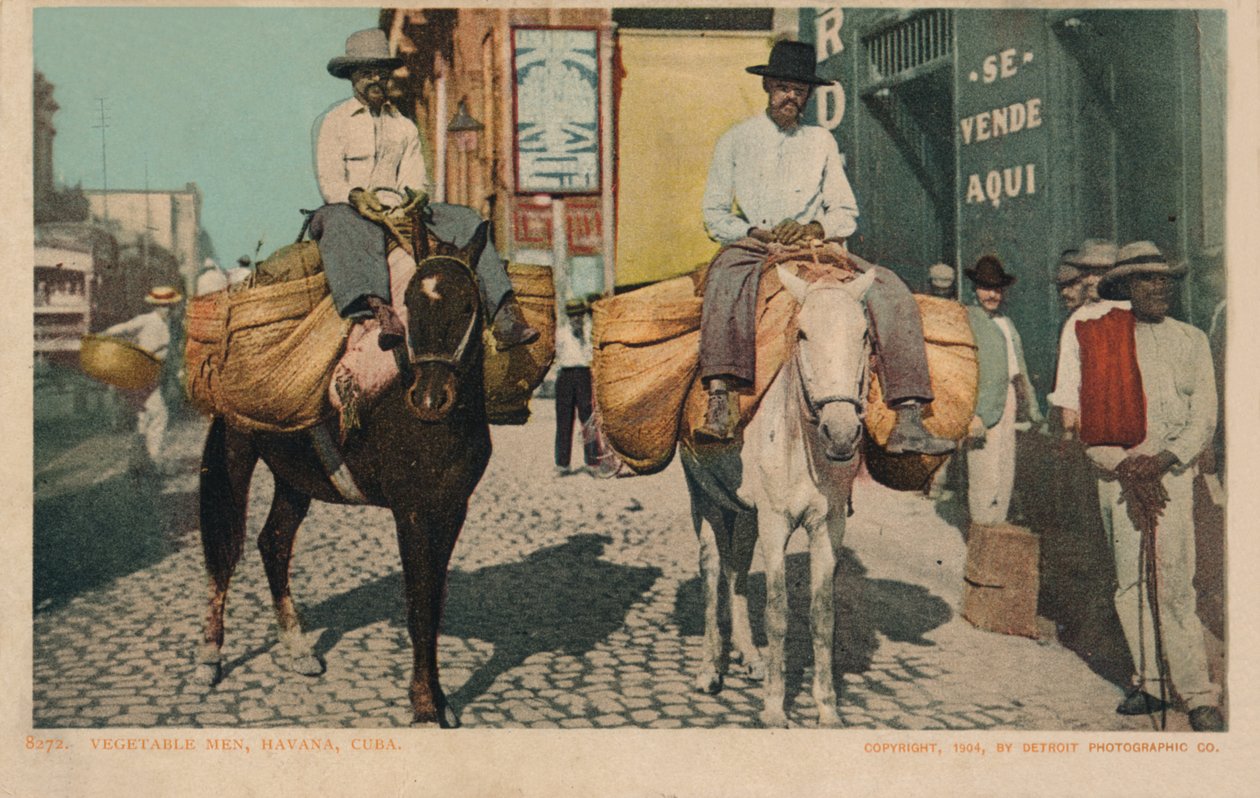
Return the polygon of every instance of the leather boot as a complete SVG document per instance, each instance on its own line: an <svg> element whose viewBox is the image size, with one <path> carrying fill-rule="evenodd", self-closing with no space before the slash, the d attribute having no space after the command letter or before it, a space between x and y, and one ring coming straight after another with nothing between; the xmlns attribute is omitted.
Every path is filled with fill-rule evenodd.
<svg viewBox="0 0 1260 798"><path fill-rule="evenodd" d="M885 449L888 453L895 454L915 453L929 455L943 455L954 451L956 447L954 441L932 435L923 425L922 416L922 406L916 402L908 402L896 407L896 423L888 439Z"/></svg>
<svg viewBox="0 0 1260 798"><path fill-rule="evenodd" d="M708 395L708 402L704 423L694 431L695 438L702 442L725 442L733 439L735 427L738 421L736 402L725 387L717 388L710 387Z"/></svg>
<svg viewBox="0 0 1260 798"><path fill-rule="evenodd" d="M390 350L403 343L406 333L405 329L397 314L391 306L379 297L368 296L366 301L369 308L380 326L378 343L382 350Z"/></svg>
<svg viewBox="0 0 1260 798"><path fill-rule="evenodd" d="M503 302L496 313L492 327L492 333L499 351L503 351L518 346L531 344L539 338L539 331L528 324L515 297L509 295Z"/></svg>

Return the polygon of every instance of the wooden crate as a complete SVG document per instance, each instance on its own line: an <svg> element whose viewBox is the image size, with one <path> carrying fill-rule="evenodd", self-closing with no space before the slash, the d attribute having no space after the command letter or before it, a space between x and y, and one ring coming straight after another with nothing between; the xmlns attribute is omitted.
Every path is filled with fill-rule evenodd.
<svg viewBox="0 0 1260 798"><path fill-rule="evenodd" d="M1006 524L990 526L971 524L964 577L963 616L976 627L989 631L1033 638L1038 637L1036 618L1039 587L1039 539L1024 528Z"/></svg>

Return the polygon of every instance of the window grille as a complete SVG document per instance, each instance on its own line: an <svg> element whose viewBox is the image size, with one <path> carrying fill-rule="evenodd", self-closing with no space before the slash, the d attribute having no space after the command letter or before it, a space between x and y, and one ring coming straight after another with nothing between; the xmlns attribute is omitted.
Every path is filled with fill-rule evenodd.
<svg viewBox="0 0 1260 798"><path fill-rule="evenodd" d="M923 66L953 54L953 16L951 11L944 9L932 9L917 12L863 37L868 61L874 81L879 82L901 77Z"/></svg>

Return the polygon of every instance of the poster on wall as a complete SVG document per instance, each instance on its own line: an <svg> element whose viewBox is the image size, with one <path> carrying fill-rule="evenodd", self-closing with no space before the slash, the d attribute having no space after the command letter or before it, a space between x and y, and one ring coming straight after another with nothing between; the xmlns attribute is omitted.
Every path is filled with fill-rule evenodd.
<svg viewBox="0 0 1260 798"><path fill-rule="evenodd" d="M600 190L598 32L593 29L552 28L514 28L513 33L513 77L515 122L516 186L520 193L577 194L594 193Z"/></svg>

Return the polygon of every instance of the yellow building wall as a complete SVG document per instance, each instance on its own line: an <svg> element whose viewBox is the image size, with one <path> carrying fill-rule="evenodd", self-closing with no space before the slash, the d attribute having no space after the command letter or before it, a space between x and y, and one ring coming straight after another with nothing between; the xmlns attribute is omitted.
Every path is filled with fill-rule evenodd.
<svg viewBox="0 0 1260 798"><path fill-rule="evenodd" d="M718 247L704 231L701 204L710 159L717 140L731 125L765 108L766 97L759 77L745 72L747 66L766 63L771 42L770 36L726 35L665 35L620 30L619 39L625 72L618 118L619 139L617 253L616 284L620 286L654 282L688 272L710 259Z"/></svg>

